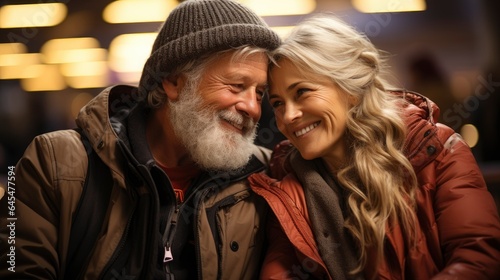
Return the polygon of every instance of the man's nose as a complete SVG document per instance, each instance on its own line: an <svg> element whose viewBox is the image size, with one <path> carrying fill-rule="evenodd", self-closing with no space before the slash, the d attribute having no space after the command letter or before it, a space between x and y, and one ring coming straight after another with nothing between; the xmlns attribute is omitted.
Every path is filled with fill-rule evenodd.
<svg viewBox="0 0 500 280"><path fill-rule="evenodd" d="M249 89L239 94L239 100L236 104L236 110L241 113L251 118L255 121L259 120L261 113L261 96L257 93L255 89Z"/></svg>

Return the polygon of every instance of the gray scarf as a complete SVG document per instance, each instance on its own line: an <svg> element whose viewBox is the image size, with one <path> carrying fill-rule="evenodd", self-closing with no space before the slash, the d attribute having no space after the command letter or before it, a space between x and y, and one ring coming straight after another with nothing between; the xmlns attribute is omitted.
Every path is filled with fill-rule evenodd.
<svg viewBox="0 0 500 280"><path fill-rule="evenodd" d="M351 275L348 272L352 270L358 265L358 255L350 234L344 226L344 215L343 211L344 199L341 189L330 174L321 159L312 160L310 161L303 159L297 151L293 151L289 158L293 170L303 187L313 233L315 237L319 252L332 278L336 280L353 279L363 279L363 274Z"/></svg>

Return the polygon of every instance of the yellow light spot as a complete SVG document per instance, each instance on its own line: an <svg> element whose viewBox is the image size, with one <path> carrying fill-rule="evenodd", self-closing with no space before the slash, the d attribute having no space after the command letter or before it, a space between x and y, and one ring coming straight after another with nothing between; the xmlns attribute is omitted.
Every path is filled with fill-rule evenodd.
<svg viewBox="0 0 500 280"><path fill-rule="evenodd" d="M302 15L312 13L316 8L316 0L251 0L239 0L237 1L248 7L254 11L260 16L271 16L294 15Z"/></svg>
<svg viewBox="0 0 500 280"><path fill-rule="evenodd" d="M142 0L123 0L121 1L115 1L106 6L103 12L103 18L106 22L113 23L124 23L147 22L162 22L167 18L169 14L179 3L175 0L150 0L146 1Z"/></svg>
<svg viewBox="0 0 500 280"><path fill-rule="evenodd" d="M62 22L65 18L67 14L67 6L61 3L44 3L40 4L7 5L0 7L0 28L12 28L35 27L54 26Z"/></svg>
<svg viewBox="0 0 500 280"><path fill-rule="evenodd" d="M94 38L90 37L79 37L75 38L65 38L53 39L48 41L43 45L41 49L41 53L45 56L49 56L53 52L68 50L82 49L95 48L99 48L100 44L98 40Z"/></svg>
<svg viewBox="0 0 500 280"><path fill-rule="evenodd" d="M44 61L47 63L66 63L83 62L98 61L102 61L107 59L107 50L103 48L89 48L85 49L71 49L55 51L48 53L44 56Z"/></svg>
<svg viewBox="0 0 500 280"><path fill-rule="evenodd" d="M143 67L151 52L151 49L157 34L155 33L137 33L135 34L125 34L118 36L111 42L109 50L109 66L113 71L123 73L135 73L142 72Z"/></svg>
<svg viewBox="0 0 500 280"><path fill-rule="evenodd" d="M31 78L39 75L32 70L41 64L41 55L38 53L22 53L18 54L8 54L0 55L0 79L14 79Z"/></svg>
<svg viewBox="0 0 500 280"><path fill-rule="evenodd" d="M474 125L470 124L466 124L461 128L460 133L465 142L472 148L473 147L478 143L479 138L479 134L477 129Z"/></svg>
<svg viewBox="0 0 500 280"><path fill-rule="evenodd" d="M35 66L34 65L32 70L39 74L31 78L22 79L21 84L22 88L26 91L55 91L65 89L66 85L65 81L60 73L57 65L39 65Z"/></svg>
<svg viewBox="0 0 500 280"><path fill-rule="evenodd" d="M26 53L27 51L27 46L21 43L0 43L0 55L9 54L15 54Z"/></svg>
<svg viewBox="0 0 500 280"><path fill-rule="evenodd" d="M426 10L426 2L423 0L353 0L352 4L354 8L361 12L366 13L374 13L397 12L411 12L422 11Z"/></svg>

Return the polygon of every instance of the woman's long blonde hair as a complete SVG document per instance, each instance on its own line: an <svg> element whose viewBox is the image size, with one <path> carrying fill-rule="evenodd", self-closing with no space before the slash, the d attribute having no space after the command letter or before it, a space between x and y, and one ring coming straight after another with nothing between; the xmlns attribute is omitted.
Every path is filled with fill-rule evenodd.
<svg viewBox="0 0 500 280"><path fill-rule="evenodd" d="M279 67L279 60L285 57L310 76L328 77L347 94L353 97L358 102L348 112L347 122L348 152L347 164L337 171L338 181L347 192L347 212L346 226L351 232L359 247L360 255L360 263L353 273L363 270L368 260L368 248L374 248L377 253L377 262L384 257L384 240L386 233L386 227L399 223L408 239L407 244L411 247L415 242L416 218L414 208L414 199L417 182L412 166L403 153L406 131L401 111L403 100L387 92L387 84L382 77L383 62L378 51L366 36L358 32L352 27L332 15L323 15L310 18L299 24L286 39L283 45L274 52L274 67Z"/></svg>

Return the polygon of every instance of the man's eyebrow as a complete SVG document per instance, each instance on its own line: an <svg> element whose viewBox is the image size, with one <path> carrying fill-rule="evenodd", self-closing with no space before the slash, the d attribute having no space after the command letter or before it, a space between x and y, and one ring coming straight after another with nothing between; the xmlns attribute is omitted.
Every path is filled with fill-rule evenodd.
<svg viewBox="0 0 500 280"><path fill-rule="evenodd" d="M231 73L227 75L226 74L226 79L231 80L240 80L246 83L247 82L252 81L253 78L254 77L239 73ZM269 86L268 82L266 81L267 82L257 83L258 88L259 87L263 87L268 88Z"/></svg>

